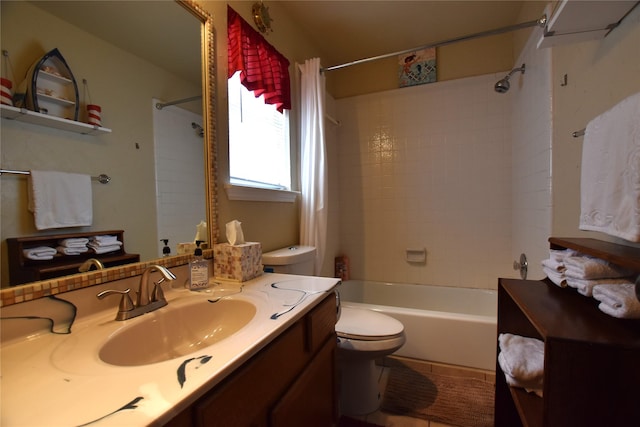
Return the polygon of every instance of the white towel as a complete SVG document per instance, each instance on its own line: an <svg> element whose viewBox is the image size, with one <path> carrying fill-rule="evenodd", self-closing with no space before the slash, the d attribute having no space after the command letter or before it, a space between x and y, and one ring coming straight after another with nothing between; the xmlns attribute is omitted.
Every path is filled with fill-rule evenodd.
<svg viewBox="0 0 640 427"><path fill-rule="evenodd" d="M505 373L505 378L508 385L514 387L524 388L528 392L534 393L539 396L543 398L543 386L542 381L536 382L532 384L530 383L523 382ZM504 373L503 363L504 365L505 363L504 357L501 352L498 356L498 361Z"/></svg>
<svg viewBox="0 0 640 427"><path fill-rule="evenodd" d="M599 231L634 242L640 242L640 92L626 98L612 108L589 122L587 126L583 143L581 181L581 210L579 229L585 230Z"/></svg>
<svg viewBox="0 0 640 427"><path fill-rule="evenodd" d="M566 258L564 263L566 268L564 272L566 277L572 277L582 279L595 279L628 277L632 275L632 271L598 258L586 256L575 256Z"/></svg>
<svg viewBox="0 0 640 427"><path fill-rule="evenodd" d="M581 294L588 297L592 297L593 287L600 285L614 285L619 284L632 283L629 279L623 278L590 279L583 279L566 276L566 284L570 287L575 288Z"/></svg>
<svg viewBox="0 0 640 427"><path fill-rule="evenodd" d="M616 318L621 318L636 319L640 318L640 302L636 296L635 291L635 285L631 283L627 284L611 285L598 285L593 288L593 297L600 302L598 308L605 313Z"/></svg>
<svg viewBox="0 0 640 427"><path fill-rule="evenodd" d="M550 258L548 259L544 259L541 263L544 268L555 271L560 273L564 271L566 269L565 265L563 261L559 261L555 259Z"/></svg>
<svg viewBox="0 0 640 427"><path fill-rule="evenodd" d="M92 224L92 200L91 179L89 175L75 174L52 171L43 171L31 170L29 177L29 210L34 213L35 225L38 230L68 227L87 226Z"/></svg>
<svg viewBox="0 0 640 427"><path fill-rule="evenodd" d="M499 334L499 341L500 351L499 358L500 366L504 373L512 377L520 383L532 388L541 388L544 370L544 344L542 340L507 333Z"/></svg>
<svg viewBox="0 0 640 427"><path fill-rule="evenodd" d="M119 238L115 235L96 235L98 236L93 236L91 239L91 243L97 245L103 245L122 244L121 242L117 240Z"/></svg>
<svg viewBox="0 0 640 427"><path fill-rule="evenodd" d="M85 247L89 243L89 239L87 238L69 238L58 241L59 245L69 248L80 248Z"/></svg>
<svg viewBox="0 0 640 427"><path fill-rule="evenodd" d="M554 269L551 269L543 265L542 269L548 278L556 285L563 288L567 286L566 279L564 272L560 272Z"/></svg>
<svg viewBox="0 0 640 427"><path fill-rule="evenodd" d="M26 258L34 260L51 260L57 252L55 248L44 246L29 248L23 250L23 253Z"/></svg>
<svg viewBox="0 0 640 427"><path fill-rule="evenodd" d="M578 254L578 252L572 249L550 249L549 252L549 259L555 261L560 262L564 262L564 261L567 257L574 256Z"/></svg>
<svg viewBox="0 0 640 427"><path fill-rule="evenodd" d="M89 247L97 254L101 254L108 253L120 250L121 248L121 244L119 245L116 244L112 245L95 245L89 244Z"/></svg>
<svg viewBox="0 0 640 427"><path fill-rule="evenodd" d="M92 248L96 248L112 246L118 246L118 247L123 245L123 243L117 240L113 240L115 241L105 242L97 242L93 241L89 242L87 246L91 247Z"/></svg>
<svg viewBox="0 0 640 427"><path fill-rule="evenodd" d="M86 246L80 247L76 247L58 246L57 248L57 252L64 255L78 255L83 253L88 252L89 248Z"/></svg>

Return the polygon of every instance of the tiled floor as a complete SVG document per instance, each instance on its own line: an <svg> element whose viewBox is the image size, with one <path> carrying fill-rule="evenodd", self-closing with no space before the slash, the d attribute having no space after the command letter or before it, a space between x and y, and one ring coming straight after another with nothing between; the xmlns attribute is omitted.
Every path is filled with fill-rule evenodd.
<svg viewBox="0 0 640 427"><path fill-rule="evenodd" d="M379 411L367 415L356 417L352 417L371 423L387 427L454 427L449 425L427 420L389 414ZM487 371L429 362L423 362L430 367L432 372L445 373L454 373L457 375L463 375L472 378L478 378L493 382L495 385L495 373L492 371ZM389 372L389 368L380 365L380 372L379 381L383 390L386 384ZM384 365L384 360L380 362Z"/></svg>

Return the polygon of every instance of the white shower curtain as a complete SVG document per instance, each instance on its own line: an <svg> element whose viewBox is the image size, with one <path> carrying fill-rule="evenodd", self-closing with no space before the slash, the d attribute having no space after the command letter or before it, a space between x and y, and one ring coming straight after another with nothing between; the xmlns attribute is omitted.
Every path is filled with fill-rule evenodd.
<svg viewBox="0 0 640 427"><path fill-rule="evenodd" d="M301 72L301 191L302 198L301 205L301 221L300 238L301 244L316 247L316 254L314 274L320 274L324 258L326 243L327 211L327 194L328 184L325 141L324 136L325 92L325 79L320 70L320 58L314 58L305 61L304 65L298 65Z"/></svg>

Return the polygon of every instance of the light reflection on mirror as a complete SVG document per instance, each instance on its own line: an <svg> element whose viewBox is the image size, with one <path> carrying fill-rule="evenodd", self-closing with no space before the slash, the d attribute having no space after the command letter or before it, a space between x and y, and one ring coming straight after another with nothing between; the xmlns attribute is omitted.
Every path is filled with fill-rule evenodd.
<svg viewBox="0 0 640 427"><path fill-rule="evenodd" d="M115 229L124 229L126 250L130 253L140 253L143 262L160 257L163 244L159 239L168 238L174 255L177 242L193 241L197 224L203 220L211 223L212 214L207 207L214 205L208 193L216 186L206 181L215 179L208 171L212 170L210 155L214 142L213 135L206 130L212 122L213 87L206 91L203 99L187 102L158 111L154 107L157 100L167 102L202 94L203 70L210 72L212 64L203 65L200 59L203 53L213 56L213 38L211 18L190 0L178 3L163 1L127 2L2 2L3 49L9 50L14 69L26 69L35 58L17 52L47 51L47 37L20 31L14 32L27 40L14 40L4 34L12 34L11 28L25 24L5 22L22 7L45 20L58 25L74 25L55 41L69 63L78 82L89 75L88 84L93 102L103 105L103 126L114 129L110 135L103 137L87 137L20 123L2 123L2 140L28 140L33 150L47 160L59 158L65 144L71 144L73 155L58 161L65 166L70 159L78 159L81 165L68 171L97 174L102 172L113 175L113 181L102 188L94 186L94 226L84 229L59 229L44 233L36 232L31 218L26 215L26 202L16 199L26 194L26 179L2 175L2 282L4 287L8 280L5 238L23 235L54 234ZM174 186L172 190L177 193L200 193L200 204L175 202L174 205L186 208L182 213L174 209L160 209L176 218L184 217L184 231L169 229L166 218L157 216L156 204L163 198L156 191L158 171L154 164L160 161L153 139L153 115L161 116L160 125L167 126L167 119L161 115L173 110L187 119L183 130L197 147L188 160L168 163L188 163L191 170L196 170L198 178L187 180L187 188L176 188L172 180L159 177ZM49 165L43 160L28 165L24 157L11 158L12 150L2 143L2 168L43 169ZM85 32L80 27L89 27L93 33L107 30L121 38L105 41L104 34L99 41L90 33L84 42L90 45L83 50L79 34ZM117 53L115 58L101 57L95 47L100 43L106 49ZM64 24L54 13L70 14L74 24ZM135 71L158 69L160 77ZM205 130L202 138L191 123L196 123ZM145 87L147 81L160 81L155 88ZM180 22L187 25L189 30L174 28ZM140 86L147 90L142 95L134 93ZM117 18L117 24L108 21L109 14ZM44 22L43 34L52 34ZM124 51L122 43L135 52ZM185 177L183 170L172 174ZM81 57L88 47L92 53ZM123 64L134 64L123 71ZM188 42L178 36L187 35ZM38 138L48 141L34 143ZM188 138L178 135L174 139Z"/></svg>

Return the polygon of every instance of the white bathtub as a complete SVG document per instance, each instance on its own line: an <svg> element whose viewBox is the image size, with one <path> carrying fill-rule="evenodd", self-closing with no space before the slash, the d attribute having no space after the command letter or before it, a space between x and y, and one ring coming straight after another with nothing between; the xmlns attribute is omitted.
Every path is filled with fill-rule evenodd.
<svg viewBox="0 0 640 427"><path fill-rule="evenodd" d="M407 342L395 355L449 364L495 371L497 320L497 292L492 290L445 287L426 285L396 284L368 281L350 280L344 282L338 287L343 305L368 308L392 316L404 324Z"/></svg>

